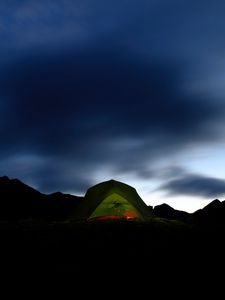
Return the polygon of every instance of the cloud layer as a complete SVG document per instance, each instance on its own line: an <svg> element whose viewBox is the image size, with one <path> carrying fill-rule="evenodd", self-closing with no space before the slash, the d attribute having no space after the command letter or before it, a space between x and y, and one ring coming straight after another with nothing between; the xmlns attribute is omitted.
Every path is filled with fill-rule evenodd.
<svg viewBox="0 0 225 300"><path fill-rule="evenodd" d="M171 195L188 195L197 197L197 196L205 198L214 198L218 197L225 196L225 180L219 179L220 178L207 177L202 175L190 174L186 174L186 175L176 179L170 181L160 187L160 189L166 191Z"/></svg>
<svg viewBox="0 0 225 300"><path fill-rule="evenodd" d="M54 6L51 1L24 1L19 5L14 2L0 4L2 15L0 26L1 35L0 41L4 41L1 51L0 94L0 173L21 178L35 184L43 191L52 191L59 189L66 191L83 191L96 180L96 172L102 172L107 178L118 174L131 175L141 179L158 177L154 172L165 160L168 164L171 159L185 152L192 153L196 147L203 147L223 140L225 104L215 97L213 84L205 94L204 84L211 80L209 75L205 78L209 65L220 57L219 50L225 49L223 29L225 22L221 14L224 1L204 1L204 13L202 9L203 1L181 1L152 1L129 1L129 8L126 1L116 1L110 6L103 1L58 1ZM184 193L185 183L183 190L169 185L177 183L170 181L163 189ZM179 180L192 182L196 180L196 185L204 185L198 176ZM221 191L220 185L215 184L213 190ZM209 188L204 195L212 195ZM190 189L186 188L186 194L191 194ZM196 195L201 194L196 187Z"/></svg>
<svg viewBox="0 0 225 300"><path fill-rule="evenodd" d="M31 57L11 68L2 80L2 90L8 101L6 107L2 112L2 120L5 120L4 133L4 141L0 150L3 155L18 155L18 153L33 153L48 161L52 161L52 165L43 168L43 176L50 168L50 174L56 168L58 173L64 173L72 167L79 174L84 170L99 168L98 165L108 166L120 172L126 172L143 173L144 169L148 169L148 164L162 157L171 155L193 145L214 140L219 130L213 130L212 124L222 117L221 107L207 99L201 99L185 95L179 88L180 79L178 66L154 64L147 65L125 56L96 49L95 51L73 55L69 53L54 57L42 57L34 62Z"/></svg>

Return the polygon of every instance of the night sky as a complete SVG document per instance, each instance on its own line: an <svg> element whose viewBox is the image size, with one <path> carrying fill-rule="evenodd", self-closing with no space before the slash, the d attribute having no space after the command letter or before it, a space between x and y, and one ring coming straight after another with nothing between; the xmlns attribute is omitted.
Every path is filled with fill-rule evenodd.
<svg viewBox="0 0 225 300"><path fill-rule="evenodd" d="M147 204L154 205L165 202L179 209L194 211L216 198L225 199L225 6L224 0L65 0L14 1L4 0L0 2L0 176L15 177L45 193L59 191L82 195L90 185L113 178L134 186Z"/></svg>

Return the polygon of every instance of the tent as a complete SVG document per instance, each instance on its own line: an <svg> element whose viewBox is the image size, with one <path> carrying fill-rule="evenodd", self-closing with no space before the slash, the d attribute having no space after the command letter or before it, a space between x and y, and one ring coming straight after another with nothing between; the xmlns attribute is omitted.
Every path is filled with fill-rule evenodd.
<svg viewBox="0 0 225 300"><path fill-rule="evenodd" d="M88 190L84 198L70 219L88 220L105 219L125 219L129 220L136 219L140 219L142 220L151 218L153 214L151 210L143 201L138 194L136 190L132 187L126 184L113 180L108 180L110 181L103 182L92 187Z"/></svg>

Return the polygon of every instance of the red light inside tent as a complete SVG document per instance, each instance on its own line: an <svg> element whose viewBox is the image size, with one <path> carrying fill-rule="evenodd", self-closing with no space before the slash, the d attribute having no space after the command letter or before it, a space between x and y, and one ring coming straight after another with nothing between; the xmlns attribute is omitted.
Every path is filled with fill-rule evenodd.
<svg viewBox="0 0 225 300"><path fill-rule="evenodd" d="M135 212L136 211L127 211L126 214L120 216L116 215L109 215L101 216L90 218L89 217L88 221L101 220L119 220L123 219L128 220L132 220L140 218Z"/></svg>

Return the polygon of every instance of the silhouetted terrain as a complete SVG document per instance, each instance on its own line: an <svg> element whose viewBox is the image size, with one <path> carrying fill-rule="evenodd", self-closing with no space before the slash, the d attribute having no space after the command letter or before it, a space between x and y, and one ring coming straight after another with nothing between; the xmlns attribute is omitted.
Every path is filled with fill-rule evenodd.
<svg viewBox="0 0 225 300"><path fill-rule="evenodd" d="M83 198L59 193L47 195L41 193L17 180L11 180L4 176L0 180L0 229L1 251L0 261L2 272L6 273L21 270L27 274L63 274L67 273L75 275L87 272L116 270L130 274L144 270L149 278L160 276L169 276L170 270L176 270L177 277L192 272L193 276L203 276L205 268L215 271L217 267L223 268L224 264L223 255L225 248L224 244L225 224L225 202L215 200L204 208L192 214L175 210L165 204L154 208L154 216L149 222L131 221L117 221L85 222L68 221L68 217Z"/></svg>
<svg viewBox="0 0 225 300"><path fill-rule="evenodd" d="M170 219L184 220L190 214L184 211L177 210L171 207L167 204L163 204L154 207L154 214L159 217L163 218Z"/></svg>
<svg viewBox="0 0 225 300"><path fill-rule="evenodd" d="M188 220L189 222L207 227L220 226L225 226L225 201L220 201L217 199L210 203L202 209L198 210L192 214L190 216Z"/></svg>
<svg viewBox="0 0 225 300"><path fill-rule="evenodd" d="M4 220L10 220L33 219L31 218L46 220L65 220L69 215L77 206L81 202L82 197L78 197L58 192L48 195L43 194L23 183L17 179L10 180L8 177L4 176L5 177L0 177L0 218Z"/></svg>

